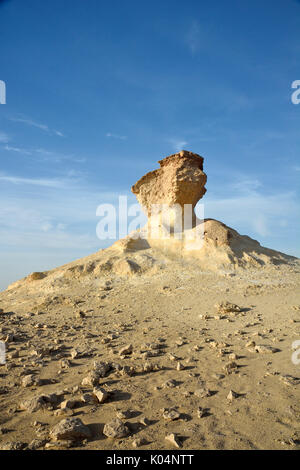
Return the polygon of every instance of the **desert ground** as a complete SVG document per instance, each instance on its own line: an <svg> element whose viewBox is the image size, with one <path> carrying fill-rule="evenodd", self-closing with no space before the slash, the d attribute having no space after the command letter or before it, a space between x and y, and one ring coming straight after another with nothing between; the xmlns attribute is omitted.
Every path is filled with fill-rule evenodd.
<svg viewBox="0 0 300 470"><path fill-rule="evenodd" d="M174 232L171 237L154 238L152 230L137 230L106 249L50 271L33 273L9 286L0 296L0 339L6 346L6 364L0 365L0 445L1 449L199 449L300 449L299 354L291 348L300 337L300 260L261 246L258 242L213 219L198 220L195 216L189 230ZM203 170L203 158L191 152L181 151L160 161L160 168L145 175L131 188L148 214L148 229L154 220L165 231L164 212L152 218L151 203L165 202L174 222L182 217L173 204L183 207L190 202L194 206L205 193L206 176ZM198 237L198 228L202 228L202 238Z"/></svg>
<svg viewBox="0 0 300 470"><path fill-rule="evenodd" d="M300 264L298 259L285 264L250 269L206 271L184 260L176 261L152 250L142 250L130 256L109 252L109 259L118 259L117 272L107 269L108 263L102 252L44 274L36 273L15 284L0 294L0 338L7 346L7 364L0 366L0 448L5 449L177 449L300 449L299 365L292 362L292 343L300 337ZM130 261L148 266L143 272L133 273L119 268ZM60 433L56 425L66 419L71 420L65 433ZM82 420L70 435L73 417ZM90 267L101 265L97 275Z"/></svg>

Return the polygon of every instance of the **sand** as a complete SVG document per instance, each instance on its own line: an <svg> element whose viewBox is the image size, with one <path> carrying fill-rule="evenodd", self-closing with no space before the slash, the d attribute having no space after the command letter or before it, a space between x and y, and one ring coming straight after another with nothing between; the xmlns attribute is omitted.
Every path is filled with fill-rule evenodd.
<svg viewBox="0 0 300 470"><path fill-rule="evenodd" d="M7 345L7 364L0 367L0 448L18 448L127 449L176 449L175 445L165 437L173 433L182 449L300 449L299 365L292 361L292 343L300 338L300 261L295 259L278 265L267 263L259 267L232 269L228 265L214 272L189 261L171 258L152 249L138 250L133 256L107 250L44 274L38 273L16 283L0 295L0 337ZM91 430L92 437L82 441L54 442L49 435L50 430L67 416L79 417ZM95 361L108 363L110 368L97 382L110 393L105 403L83 402L82 396L93 392L93 385L82 385L82 381L93 370ZM46 406L36 411L20 410L20 405L29 398L57 393L57 403L47 402ZM112 438L103 435L104 425L118 416L128 429L128 437ZM216 304L226 301L239 306L239 311L220 311ZM35 378L24 387L21 379L31 374ZM63 400L70 400L67 410L59 411ZM120 356L121 349L129 345L129 355Z"/></svg>

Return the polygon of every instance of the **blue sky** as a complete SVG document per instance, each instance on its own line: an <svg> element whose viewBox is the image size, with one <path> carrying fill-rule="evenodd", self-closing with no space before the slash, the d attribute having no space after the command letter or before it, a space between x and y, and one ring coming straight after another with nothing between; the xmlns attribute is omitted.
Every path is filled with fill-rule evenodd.
<svg viewBox="0 0 300 470"><path fill-rule="evenodd" d="M292 82L300 78L300 2L295 0L233 1L115 0L108 2L97 0L0 0L0 80L6 81L7 103L0 108L0 288L32 271L48 269L88 254L110 244L99 240L96 235L96 207L103 202L116 203L119 195L130 194L130 188L144 173L157 167L156 161L182 148L201 154L208 174L207 193L204 199L206 217L213 217L258 240L266 246L299 256L300 106L291 103Z"/></svg>

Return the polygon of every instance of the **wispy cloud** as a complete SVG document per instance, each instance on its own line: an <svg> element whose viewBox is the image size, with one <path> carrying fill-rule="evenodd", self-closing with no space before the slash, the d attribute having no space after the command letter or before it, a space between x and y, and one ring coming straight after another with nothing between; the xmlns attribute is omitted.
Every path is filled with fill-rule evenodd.
<svg viewBox="0 0 300 470"><path fill-rule="evenodd" d="M23 149L23 148L7 145L6 146L5 144L4 149L11 152L15 152L20 153L26 155L31 155L32 153L31 151Z"/></svg>
<svg viewBox="0 0 300 470"><path fill-rule="evenodd" d="M120 135L111 133L106 133L106 137L109 138L111 138L121 140L127 140L127 136Z"/></svg>
<svg viewBox="0 0 300 470"><path fill-rule="evenodd" d="M60 131L54 130L53 132L57 135L61 137L65 137L65 135Z"/></svg>
<svg viewBox="0 0 300 470"><path fill-rule="evenodd" d="M184 148L188 143L188 142L182 139L170 138L172 139L167 139L167 142L171 144L173 148L176 152L180 152L179 151L184 149Z"/></svg>
<svg viewBox="0 0 300 470"><path fill-rule="evenodd" d="M295 230L299 222L295 219L295 215L299 210L296 193L292 191L268 194L258 180L248 180L247 179L237 184L233 184L223 188L228 191L228 197L216 196L211 197L209 194L199 202L204 204L206 218L211 217L222 221L238 231L251 236L283 238L287 237L286 231L288 226L289 231Z"/></svg>
<svg viewBox="0 0 300 470"><path fill-rule="evenodd" d="M192 54L194 54L198 51L200 44L200 27L197 21L193 21L189 28L187 33L185 37L185 42L189 49Z"/></svg>
<svg viewBox="0 0 300 470"><path fill-rule="evenodd" d="M9 137L6 133L2 132L0 132L0 143L5 143L9 142L10 138Z"/></svg>
<svg viewBox="0 0 300 470"><path fill-rule="evenodd" d="M0 290L9 284L33 271L49 269L71 261L97 251L111 244L112 240L98 240L96 233L96 226L100 219L96 215L96 208L103 203L118 204L118 193L107 191L100 192L83 181L68 178L64 180L49 180L42 178L21 178L10 175L9 181L4 184L0 180L0 254L1 264L5 269L0 270ZM30 185L28 191L25 185Z"/></svg>
<svg viewBox="0 0 300 470"><path fill-rule="evenodd" d="M28 126L37 128L46 132L52 135L56 135L64 138L64 134L62 132L55 129L51 129L48 125L41 123L38 122L28 118L16 117L10 117L9 120L15 122L24 124Z"/></svg>
<svg viewBox="0 0 300 470"><path fill-rule="evenodd" d="M69 160L73 162L80 163L84 163L87 159L84 157L79 157L72 154L64 154L59 152L48 150L44 148L36 148L30 149L9 145L4 145L3 149L10 152L15 152L20 154L33 156L40 157L44 160L49 160L57 162L64 160Z"/></svg>
<svg viewBox="0 0 300 470"><path fill-rule="evenodd" d="M257 179L251 179L245 178L247 179L241 179L241 180L237 182L232 184L232 186L231 186L234 191L237 190L241 193L244 194L251 194L255 193L258 188L262 187L262 183Z"/></svg>
<svg viewBox="0 0 300 470"><path fill-rule="evenodd" d="M54 179L48 178L27 178L9 175L1 174L0 172L0 181L16 185L24 185L39 186L51 188L65 188L71 184L69 183L74 183L75 181L74 179L66 178L52 178Z"/></svg>

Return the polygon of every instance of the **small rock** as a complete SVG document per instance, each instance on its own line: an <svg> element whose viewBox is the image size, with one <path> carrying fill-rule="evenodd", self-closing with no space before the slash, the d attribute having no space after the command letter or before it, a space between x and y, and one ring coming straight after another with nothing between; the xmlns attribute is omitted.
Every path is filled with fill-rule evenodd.
<svg viewBox="0 0 300 470"><path fill-rule="evenodd" d="M135 448L141 447L143 445L147 444L147 440L144 438L137 438L133 440L132 445Z"/></svg>
<svg viewBox="0 0 300 470"><path fill-rule="evenodd" d="M93 404L95 399L94 398L93 394L89 393L85 393L81 395L81 398L80 396L82 402L88 404Z"/></svg>
<svg viewBox="0 0 300 470"><path fill-rule="evenodd" d="M13 441L11 442L5 442L1 444L0 445L0 450L5 451L5 450L10 451L16 451L23 450L27 445L26 443L18 441Z"/></svg>
<svg viewBox="0 0 300 470"><path fill-rule="evenodd" d="M228 375L230 374L238 368L238 365L233 361L228 363L223 367L223 368Z"/></svg>
<svg viewBox="0 0 300 470"><path fill-rule="evenodd" d="M69 399L65 400L61 403L60 408L63 409L67 408L71 409L75 408L78 403L78 401L74 400L67 400Z"/></svg>
<svg viewBox="0 0 300 470"><path fill-rule="evenodd" d="M92 386L92 387L98 384L99 384L99 374L94 371L92 371L85 377L83 379L81 383L84 386Z"/></svg>
<svg viewBox="0 0 300 470"><path fill-rule="evenodd" d="M263 354L267 354L279 352L279 349L273 347L268 345L257 345L256 347L255 345L255 350L259 353Z"/></svg>
<svg viewBox="0 0 300 470"><path fill-rule="evenodd" d="M114 418L113 420L106 424L105 425L103 430L103 434L108 437L113 438L120 438L128 436L129 432L129 431L126 425L118 418Z"/></svg>
<svg viewBox="0 0 300 470"><path fill-rule="evenodd" d="M167 381L163 384L163 388L172 388L176 387L177 383L174 379L171 379Z"/></svg>
<svg viewBox="0 0 300 470"><path fill-rule="evenodd" d="M25 376L24 376L21 381L21 385L24 387L26 387L37 386L41 384L41 382L39 378L32 374L30 374Z"/></svg>
<svg viewBox="0 0 300 470"><path fill-rule="evenodd" d="M231 401L233 401L233 399L235 399L239 397L239 394L232 390L230 390L227 396L227 399Z"/></svg>
<svg viewBox="0 0 300 470"><path fill-rule="evenodd" d="M50 437L54 440L79 440L86 439L91 437L91 432L89 428L82 422L80 418L74 418L66 418L61 421L50 430Z"/></svg>
<svg viewBox="0 0 300 470"><path fill-rule="evenodd" d="M97 403L103 403L107 401L110 395L110 393L103 388L101 387L95 387L93 390L93 396L95 399Z"/></svg>
<svg viewBox="0 0 300 470"><path fill-rule="evenodd" d="M132 353L133 349L133 348L132 344L129 344L125 346L120 349L119 354L120 356L124 356L129 355Z"/></svg>
<svg viewBox="0 0 300 470"><path fill-rule="evenodd" d="M169 421L173 421L179 419L180 415L176 408L171 408L167 409L163 409L163 418Z"/></svg>
<svg viewBox="0 0 300 470"><path fill-rule="evenodd" d="M45 439L33 439L28 446L28 450L35 450L40 449L40 448L45 446L47 442L47 440Z"/></svg>
<svg viewBox="0 0 300 470"><path fill-rule="evenodd" d="M180 371L185 369L185 366L180 362L178 362L176 367L177 371Z"/></svg>
<svg viewBox="0 0 300 470"><path fill-rule="evenodd" d="M212 396L212 391L208 389L205 387L200 387L194 392L195 396L196 396L200 398L204 398Z"/></svg>
<svg viewBox="0 0 300 470"><path fill-rule="evenodd" d="M165 437L165 441L166 440L176 447L176 448L180 448L181 446L181 444L179 440L174 433L168 435Z"/></svg>

